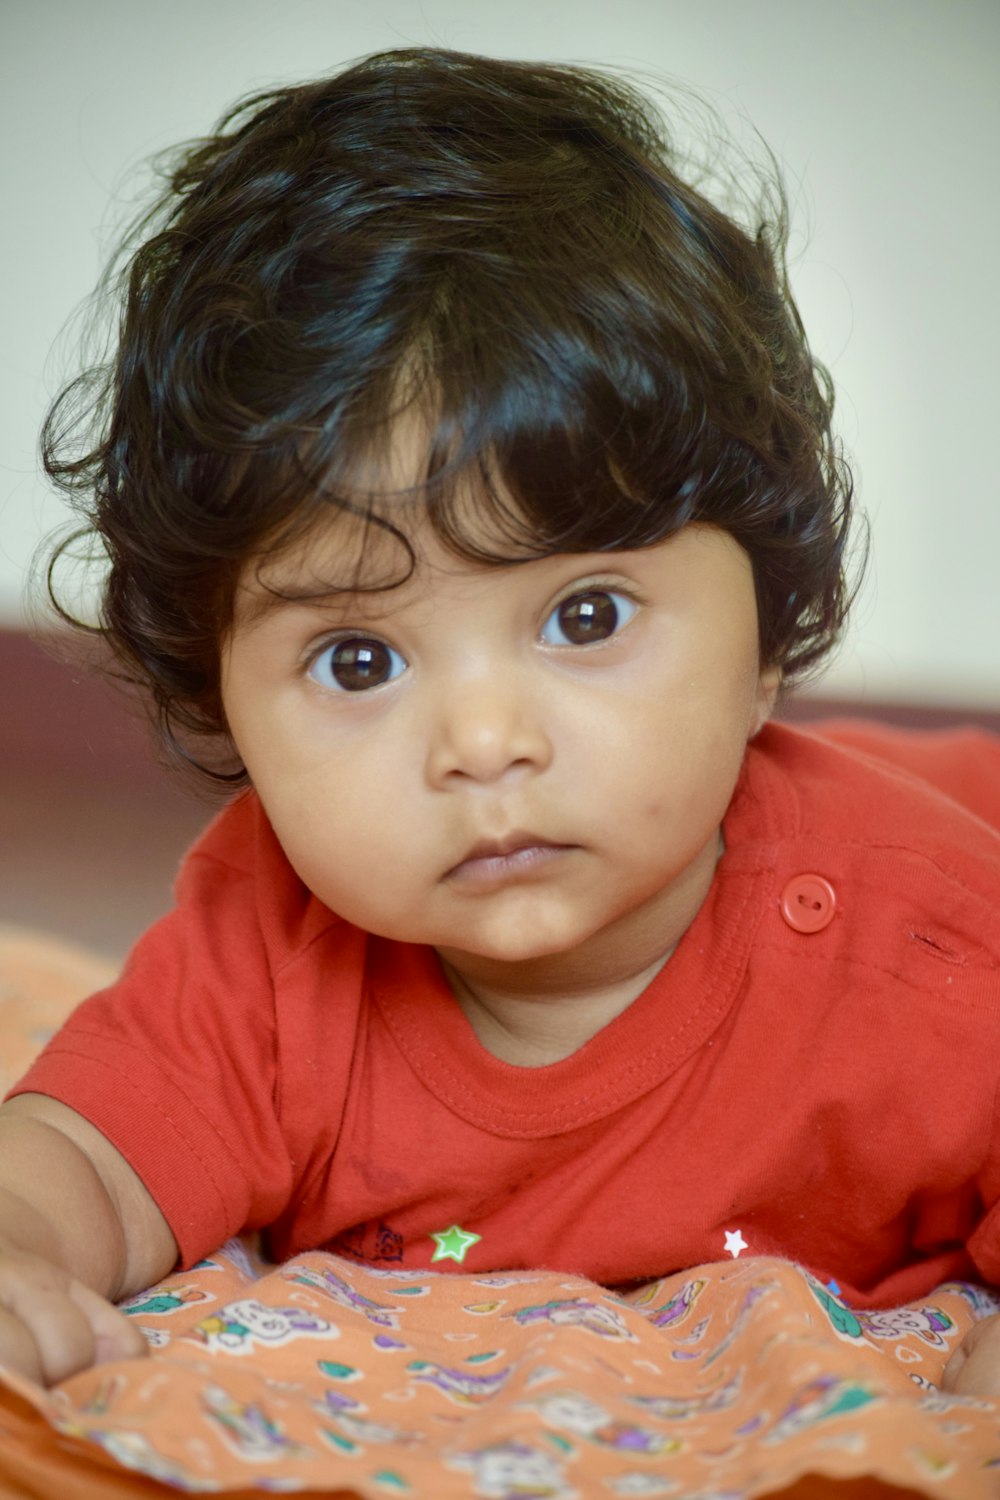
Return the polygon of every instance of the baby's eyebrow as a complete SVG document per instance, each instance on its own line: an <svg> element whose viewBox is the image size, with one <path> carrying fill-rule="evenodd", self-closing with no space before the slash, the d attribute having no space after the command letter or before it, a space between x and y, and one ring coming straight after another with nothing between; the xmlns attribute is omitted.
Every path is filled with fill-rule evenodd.
<svg viewBox="0 0 1000 1500"><path fill-rule="evenodd" d="M384 616L389 608L382 601L388 591L377 589L359 590L346 585L338 586L327 583L308 585L289 582L240 588L234 613L236 623L242 628L254 627L291 609L310 610L316 614L359 617Z"/></svg>

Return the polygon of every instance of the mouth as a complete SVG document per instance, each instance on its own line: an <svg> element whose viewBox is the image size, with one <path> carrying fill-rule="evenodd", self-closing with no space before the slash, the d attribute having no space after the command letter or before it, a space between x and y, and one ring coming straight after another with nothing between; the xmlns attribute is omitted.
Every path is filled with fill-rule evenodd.
<svg viewBox="0 0 1000 1500"><path fill-rule="evenodd" d="M499 840L483 840L476 843L462 859L445 873L445 880L478 888L492 887L542 874L553 861L571 851L577 846L556 843L531 833L515 833Z"/></svg>

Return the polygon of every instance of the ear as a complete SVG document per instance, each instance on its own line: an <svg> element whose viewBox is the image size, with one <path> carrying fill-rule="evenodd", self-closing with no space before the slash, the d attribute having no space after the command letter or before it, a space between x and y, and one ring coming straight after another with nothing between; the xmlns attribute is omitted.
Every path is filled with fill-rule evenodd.
<svg viewBox="0 0 1000 1500"><path fill-rule="evenodd" d="M760 730L772 715L782 680L781 667L774 665L762 669L759 675L754 700L748 739L752 739Z"/></svg>

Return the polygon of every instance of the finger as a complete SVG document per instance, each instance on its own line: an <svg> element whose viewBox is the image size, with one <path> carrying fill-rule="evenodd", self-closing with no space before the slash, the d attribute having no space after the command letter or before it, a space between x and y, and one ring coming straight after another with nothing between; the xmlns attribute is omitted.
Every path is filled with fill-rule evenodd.
<svg viewBox="0 0 1000 1500"><path fill-rule="evenodd" d="M950 1357L945 1366L941 1376L940 1385L942 1390L952 1392L956 1390L960 1373L967 1361L968 1357L964 1347L960 1346Z"/></svg>
<svg viewBox="0 0 1000 1500"><path fill-rule="evenodd" d="M941 1378L942 1390L968 1395L996 1398L1000 1393L1000 1323L994 1315L974 1324L960 1346L949 1359Z"/></svg>
<svg viewBox="0 0 1000 1500"><path fill-rule="evenodd" d="M94 1332L86 1315L68 1294L68 1279L52 1268L44 1267L16 1279L5 1278L0 1290L0 1306L3 1310L3 1357L24 1374L47 1386L66 1378L93 1363L95 1354Z"/></svg>
<svg viewBox="0 0 1000 1500"><path fill-rule="evenodd" d="M12 1370L39 1384L44 1384L42 1363L34 1337L30 1329L17 1317L4 1308L0 1308L0 1365Z"/></svg>
<svg viewBox="0 0 1000 1500"><path fill-rule="evenodd" d="M140 1327L122 1311L80 1282L73 1280L70 1284L70 1294L86 1318L93 1334L95 1363L103 1363L115 1360L146 1357L149 1347Z"/></svg>
<svg viewBox="0 0 1000 1500"><path fill-rule="evenodd" d="M996 1349L984 1344L981 1348L968 1355L952 1374L944 1388L957 1394L995 1399L1000 1395L1000 1366L996 1354Z"/></svg>

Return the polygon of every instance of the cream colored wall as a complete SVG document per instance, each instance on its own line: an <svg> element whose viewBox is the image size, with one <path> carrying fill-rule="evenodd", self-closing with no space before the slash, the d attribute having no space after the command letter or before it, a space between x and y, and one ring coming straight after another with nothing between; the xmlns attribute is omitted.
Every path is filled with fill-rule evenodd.
<svg viewBox="0 0 1000 1500"><path fill-rule="evenodd" d="M322 71L375 48L427 43L495 54L604 62L681 78L702 89L730 121L749 116L782 157L791 183L796 217L794 281L814 346L831 367L840 388L840 429L855 458L861 497L872 518L874 561L849 639L823 685L826 692L1000 705L1000 504L996 442L1000 205L994 153L1000 140L1000 7L993 0L619 0L284 0L9 0L0 11L0 201L4 206L0 372L0 623L21 619L27 562L40 537L62 517L35 471L35 436L44 407L71 365L67 318L89 290L148 153L205 129L229 101L253 87Z"/></svg>

